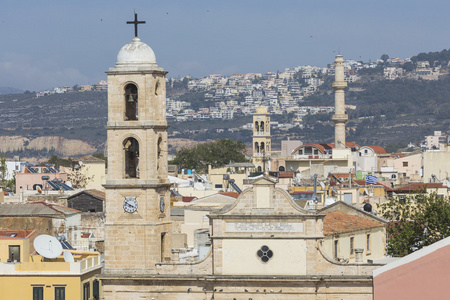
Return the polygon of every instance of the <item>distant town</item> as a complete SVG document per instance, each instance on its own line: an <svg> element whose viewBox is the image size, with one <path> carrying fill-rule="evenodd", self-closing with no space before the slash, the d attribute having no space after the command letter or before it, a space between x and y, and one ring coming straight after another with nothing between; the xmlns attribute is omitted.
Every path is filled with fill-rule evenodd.
<svg viewBox="0 0 450 300"><path fill-rule="evenodd" d="M282 72L273 72L269 71L264 74L260 73L234 74L227 76L219 74L213 74L198 79L188 76L178 79L170 78L166 79L167 89L169 90L184 84L188 91L194 93L203 100L204 106L194 108L190 102L177 100L176 97L166 99L167 119L180 122L197 120L220 119L224 120L242 116L251 116L259 105L265 105L271 114L278 115L294 112L296 116L290 124L280 124L280 126L288 128L298 126L302 128L302 117L308 114L329 113L334 112L334 106L306 106L302 104L304 98L314 94L324 83L327 77L334 75L335 65L330 63L327 67L321 67L305 65L292 68L287 68ZM375 62L365 62L353 60L344 60L345 81L351 83L356 82L361 79L361 73L383 67L383 75L386 80L393 80L400 78L431 80L436 80L447 73L441 71L441 65L433 66L427 61L417 61L414 65L410 58L401 59L396 57L376 60ZM107 91L107 82L103 80L95 84L89 85L55 87L51 90L42 91L35 94L37 98L52 94L91 91ZM346 110L357 108L353 105L346 105ZM410 73L406 71L413 68Z"/></svg>

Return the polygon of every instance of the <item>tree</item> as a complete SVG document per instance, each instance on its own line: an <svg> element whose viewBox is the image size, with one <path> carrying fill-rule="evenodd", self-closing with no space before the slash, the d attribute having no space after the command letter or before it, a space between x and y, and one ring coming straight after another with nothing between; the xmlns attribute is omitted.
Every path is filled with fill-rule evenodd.
<svg viewBox="0 0 450 300"><path fill-rule="evenodd" d="M404 256L424 247L432 244L446 237L450 236L450 203L445 199L439 196L434 192L428 194L423 190L414 195L401 197L400 196L392 197L386 202L380 205L381 215L391 222L387 228L388 239L387 248L387 254L394 256Z"/></svg>
<svg viewBox="0 0 450 300"><path fill-rule="evenodd" d="M7 183L7 178L6 180L7 172L6 157L2 155L0 155L0 187L6 187Z"/></svg>
<svg viewBox="0 0 450 300"><path fill-rule="evenodd" d="M15 172L13 172L13 176L12 178L8 180L7 177L7 173L8 171L6 163L6 156L4 156L0 154L0 187L4 188L2 189L9 188L13 189L15 185Z"/></svg>
<svg viewBox="0 0 450 300"><path fill-rule="evenodd" d="M72 159L70 158L67 159L61 158L54 154L52 154L49 159L48 162L49 163L55 165L56 168L58 168L62 166L67 167L71 167L72 165Z"/></svg>
<svg viewBox="0 0 450 300"><path fill-rule="evenodd" d="M245 144L240 141L236 141L229 139L222 139L220 140L203 143L190 148L185 148L178 151L174 160L173 160L168 163L178 165L182 168L187 169L194 169L199 173L205 173L208 169L208 165L210 165L214 168L221 167L231 162L246 162L248 161L245 156Z"/></svg>
<svg viewBox="0 0 450 300"><path fill-rule="evenodd" d="M384 53L381 57L381 61L382 59L385 64L389 58L389 55L385 54Z"/></svg>
<svg viewBox="0 0 450 300"><path fill-rule="evenodd" d="M73 170L68 172L68 179L71 183L73 188L84 188L94 179L95 175L92 175L92 177L89 177L88 174L89 167L82 167L81 170Z"/></svg>

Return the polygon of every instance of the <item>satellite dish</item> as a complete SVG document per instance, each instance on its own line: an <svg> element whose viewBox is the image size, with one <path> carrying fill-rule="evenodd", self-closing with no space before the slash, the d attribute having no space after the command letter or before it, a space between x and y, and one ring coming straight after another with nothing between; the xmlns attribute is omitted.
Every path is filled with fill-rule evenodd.
<svg viewBox="0 0 450 300"><path fill-rule="evenodd" d="M64 251L63 255L64 257L65 262L75 262L74 258L71 252L67 251Z"/></svg>
<svg viewBox="0 0 450 300"><path fill-rule="evenodd" d="M33 244L36 251L42 256L46 258L55 258L61 255L62 251L62 246L60 242L54 237L47 235L41 235L37 237L36 237Z"/></svg>
<svg viewBox="0 0 450 300"><path fill-rule="evenodd" d="M320 181L319 183L323 190L324 188L325 190L325 186L324 182Z"/></svg>

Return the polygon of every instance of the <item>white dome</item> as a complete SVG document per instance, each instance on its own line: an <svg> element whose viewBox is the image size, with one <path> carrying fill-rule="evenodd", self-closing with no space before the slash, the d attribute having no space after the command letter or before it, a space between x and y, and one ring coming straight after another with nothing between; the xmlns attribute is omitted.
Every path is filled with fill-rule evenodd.
<svg viewBox="0 0 450 300"><path fill-rule="evenodd" d="M135 65L137 66L156 65L156 58L154 53L152 49L146 44L140 41L139 37L135 37L131 42L122 47L117 56L117 60L116 67L127 66L131 66Z"/></svg>

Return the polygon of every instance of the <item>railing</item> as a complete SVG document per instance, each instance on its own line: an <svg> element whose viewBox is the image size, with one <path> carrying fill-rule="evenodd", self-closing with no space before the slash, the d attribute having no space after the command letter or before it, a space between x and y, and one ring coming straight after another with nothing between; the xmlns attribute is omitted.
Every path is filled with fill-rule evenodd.
<svg viewBox="0 0 450 300"><path fill-rule="evenodd" d="M330 154L323 154L305 155L295 154L297 155L293 155L293 159L331 159L332 157L332 155Z"/></svg>

